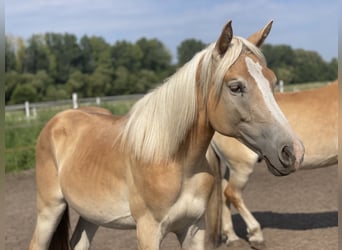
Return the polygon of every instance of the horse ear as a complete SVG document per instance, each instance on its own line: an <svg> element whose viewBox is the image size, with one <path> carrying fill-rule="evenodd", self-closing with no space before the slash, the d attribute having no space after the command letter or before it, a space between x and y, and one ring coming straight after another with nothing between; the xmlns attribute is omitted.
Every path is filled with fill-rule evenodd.
<svg viewBox="0 0 342 250"><path fill-rule="evenodd" d="M231 41L233 37L233 33L231 23L232 25L232 21L230 20L224 27L220 36L216 43L215 48L219 55L222 56L225 54L229 47Z"/></svg>
<svg viewBox="0 0 342 250"><path fill-rule="evenodd" d="M260 48L267 37L271 29L273 22L273 20L271 20L264 28L255 33L250 36L247 40L254 44L256 46Z"/></svg>

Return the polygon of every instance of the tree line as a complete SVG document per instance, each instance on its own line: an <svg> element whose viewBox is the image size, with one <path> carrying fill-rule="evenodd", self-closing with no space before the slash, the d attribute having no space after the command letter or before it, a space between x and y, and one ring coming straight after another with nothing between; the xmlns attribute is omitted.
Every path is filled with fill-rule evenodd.
<svg viewBox="0 0 342 250"><path fill-rule="evenodd" d="M139 93L145 93L176 71L176 69L192 58L194 54L207 46L203 41L192 39L187 39L181 42L177 49L177 63L172 63L172 54L159 39L141 38L135 42L121 41L110 44L101 37L95 36L84 36L79 39L74 34L64 33L47 33L38 35L32 35L26 42L22 38L6 36L5 63L5 104L22 103L26 101L34 102L67 99L76 91L80 97L106 96ZM294 49L286 45L273 45L265 44L262 49L270 68L274 70L278 78L283 80L287 83L297 83L313 81L325 81L337 79L337 58L333 59L329 62L324 61L317 52L300 49Z"/></svg>

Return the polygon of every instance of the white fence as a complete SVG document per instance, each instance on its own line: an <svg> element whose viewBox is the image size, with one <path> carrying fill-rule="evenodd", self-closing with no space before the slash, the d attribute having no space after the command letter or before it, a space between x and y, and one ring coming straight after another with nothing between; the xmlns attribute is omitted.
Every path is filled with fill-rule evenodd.
<svg viewBox="0 0 342 250"><path fill-rule="evenodd" d="M24 104L8 105L5 108L5 112L8 113L8 112L21 111L25 112L26 117L29 118L36 115L38 109L47 108L52 108L65 106L68 107L76 108L80 106L85 106L94 105L98 106L102 104L107 102L126 101L134 101L140 99L144 94L125 95L115 96L101 97L83 98L78 98L76 93L74 93L71 99L67 100L51 101L47 102L33 103L25 102Z"/></svg>

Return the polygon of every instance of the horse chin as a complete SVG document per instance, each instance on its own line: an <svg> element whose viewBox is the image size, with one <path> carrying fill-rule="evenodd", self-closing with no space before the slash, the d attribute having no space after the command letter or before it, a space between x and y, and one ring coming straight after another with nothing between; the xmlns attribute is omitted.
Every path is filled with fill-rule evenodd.
<svg viewBox="0 0 342 250"><path fill-rule="evenodd" d="M274 176L279 176L277 177L289 175L291 173L289 172L283 172L276 168L269 160L265 155L264 158L267 165L268 169Z"/></svg>

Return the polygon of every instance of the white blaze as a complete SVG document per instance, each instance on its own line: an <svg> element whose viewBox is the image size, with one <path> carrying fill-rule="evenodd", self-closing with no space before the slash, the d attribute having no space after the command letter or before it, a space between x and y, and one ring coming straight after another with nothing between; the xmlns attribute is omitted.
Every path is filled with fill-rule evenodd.
<svg viewBox="0 0 342 250"><path fill-rule="evenodd" d="M266 107L274 118L274 119L287 128L290 133L293 140L294 153L296 160L294 167L297 169L301 163L304 153L304 148L297 136L292 130L287 120L276 102L272 92L270 88L269 81L265 77L262 72L262 66L258 62L254 62L251 58L247 57L245 59L248 71L255 81L264 99Z"/></svg>
<svg viewBox="0 0 342 250"><path fill-rule="evenodd" d="M264 99L267 108L275 119L280 123L283 124L287 124L287 120L276 102L272 92L270 88L270 84L269 82L265 77L262 72L262 67L258 62L254 62L250 57L246 57L245 59L248 71L250 74L254 79Z"/></svg>

